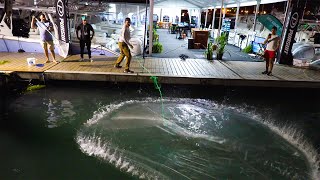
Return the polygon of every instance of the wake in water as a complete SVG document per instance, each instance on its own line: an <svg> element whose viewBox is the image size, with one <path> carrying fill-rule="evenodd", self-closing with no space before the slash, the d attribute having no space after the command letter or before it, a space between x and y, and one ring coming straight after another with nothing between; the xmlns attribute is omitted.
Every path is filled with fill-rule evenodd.
<svg viewBox="0 0 320 180"><path fill-rule="evenodd" d="M79 131L76 140L82 151L90 156L94 156L113 165L122 171L142 179L212 179L243 178L266 179L274 178L289 179L309 179L318 177L318 155L311 145L306 142L301 134L287 127L279 128L272 123L260 117L255 113L249 112L242 108L231 107L204 100L178 99L164 100L165 108L165 118L162 118L159 100L146 99L141 101L133 100L106 106L99 109L84 125Z"/></svg>

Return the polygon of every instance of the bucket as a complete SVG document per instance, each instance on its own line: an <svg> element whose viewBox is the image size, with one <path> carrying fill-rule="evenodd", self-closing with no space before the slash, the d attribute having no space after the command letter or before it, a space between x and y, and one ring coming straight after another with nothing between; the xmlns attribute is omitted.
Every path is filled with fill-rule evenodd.
<svg viewBox="0 0 320 180"><path fill-rule="evenodd" d="M31 66L36 64L36 59L34 58L27 58L27 62L28 66Z"/></svg>

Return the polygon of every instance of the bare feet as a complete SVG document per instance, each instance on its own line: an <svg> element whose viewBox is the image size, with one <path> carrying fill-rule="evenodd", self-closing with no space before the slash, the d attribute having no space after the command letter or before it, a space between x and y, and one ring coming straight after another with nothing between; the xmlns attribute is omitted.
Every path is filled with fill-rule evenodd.
<svg viewBox="0 0 320 180"><path fill-rule="evenodd" d="M49 63L51 61L48 60L44 63Z"/></svg>

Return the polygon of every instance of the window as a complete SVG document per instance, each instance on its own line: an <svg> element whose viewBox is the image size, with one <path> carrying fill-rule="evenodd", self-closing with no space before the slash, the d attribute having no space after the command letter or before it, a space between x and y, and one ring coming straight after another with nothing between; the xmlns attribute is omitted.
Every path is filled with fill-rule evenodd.
<svg viewBox="0 0 320 180"><path fill-rule="evenodd" d="M170 17L168 15L164 15L166 16L163 16L163 22L169 22L170 21Z"/></svg>

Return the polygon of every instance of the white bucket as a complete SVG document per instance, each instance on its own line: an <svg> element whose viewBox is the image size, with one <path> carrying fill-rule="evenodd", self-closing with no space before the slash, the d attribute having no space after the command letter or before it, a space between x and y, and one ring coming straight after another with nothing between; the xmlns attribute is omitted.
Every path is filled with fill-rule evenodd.
<svg viewBox="0 0 320 180"><path fill-rule="evenodd" d="M31 66L36 64L36 59L34 58L27 58L27 62L28 66Z"/></svg>

